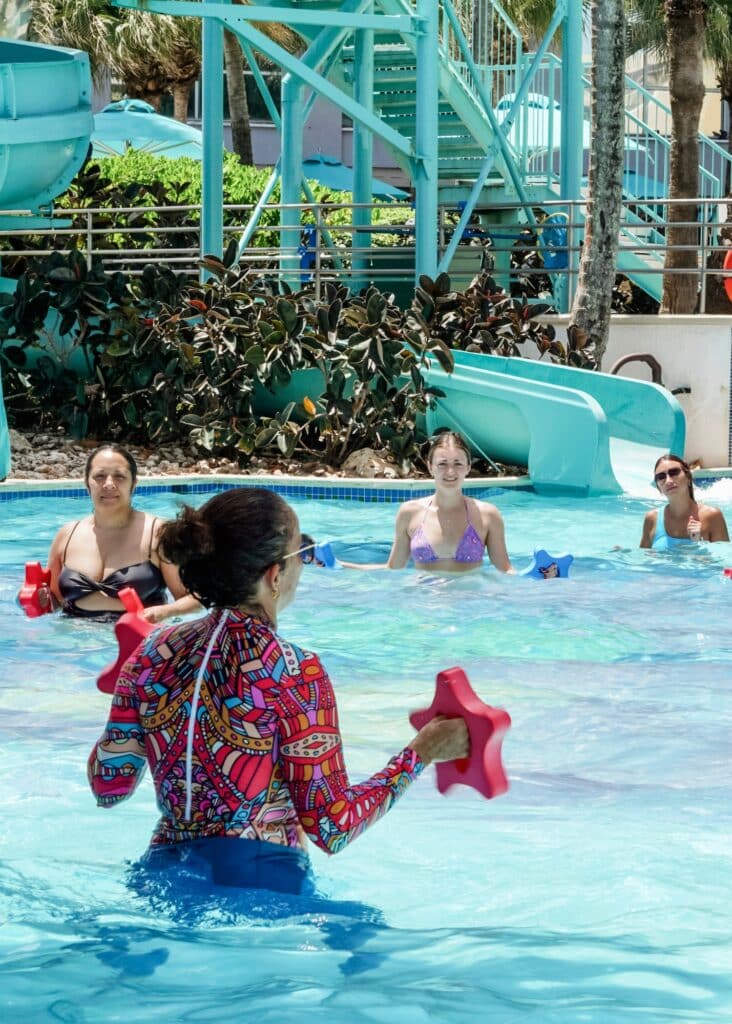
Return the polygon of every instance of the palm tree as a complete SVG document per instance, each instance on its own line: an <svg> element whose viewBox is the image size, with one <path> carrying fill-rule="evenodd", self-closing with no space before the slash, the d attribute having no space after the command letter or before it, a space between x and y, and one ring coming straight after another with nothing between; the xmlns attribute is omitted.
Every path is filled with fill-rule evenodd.
<svg viewBox="0 0 732 1024"><path fill-rule="evenodd" d="M111 67L113 72L122 82L126 96L143 99L159 111L164 97L170 88L168 51L176 28L171 23L178 19L150 15L136 10L129 10L115 24L112 35L112 48Z"/></svg>
<svg viewBox="0 0 732 1024"><path fill-rule="evenodd" d="M622 178L624 153L625 75L625 23L624 0L593 0L592 15L591 122L592 130L589 176L589 194L578 286L570 316L568 336L573 347L582 348L592 342L598 367L608 344L612 293L616 271L622 201Z"/></svg>
<svg viewBox="0 0 732 1024"><path fill-rule="evenodd" d="M200 75L202 62L201 49L201 24L198 18L173 18L175 23L164 57L164 62L168 75L169 88L173 95L174 107L173 116L183 123L187 122L190 93Z"/></svg>
<svg viewBox="0 0 732 1024"><path fill-rule="evenodd" d="M224 33L224 53L233 149L243 164L250 165L254 163L248 102L246 92L244 56L238 38L227 29Z"/></svg>
<svg viewBox="0 0 732 1024"><path fill-rule="evenodd" d="M157 16L134 10L119 11L106 0L31 0L32 15L30 36L38 41L85 50L89 55L94 81L100 84L110 72L121 79L126 95L145 99L159 110L164 94L173 93L175 117L186 121L189 93L200 73L200 19Z"/></svg>
<svg viewBox="0 0 732 1024"><path fill-rule="evenodd" d="M28 34L29 39L52 45L63 46L86 51L89 57L92 76L97 84L103 81L107 75L112 61L112 36L113 26L120 16L105 0L30 0L31 19Z"/></svg>
<svg viewBox="0 0 732 1024"><path fill-rule="evenodd" d="M698 140L699 124L705 92L703 70L706 0L664 0L664 10L669 60L669 88L672 117L672 134L670 160L669 198L695 198L698 194L699 161ZM667 247L665 261L665 271L693 269L693 273L664 274L663 293L661 311L671 313L691 313L696 309L699 279L697 257L699 233L695 226L682 226L694 217L690 206L671 203L668 210Z"/></svg>
<svg viewBox="0 0 732 1024"><path fill-rule="evenodd" d="M224 34L224 52L233 149L243 164L254 164L250 121L246 90L245 75L246 64L238 36L227 30ZM255 27L291 53L300 53L304 48L304 41L295 31L288 26L278 22L254 23ZM248 3L250 0L235 0L236 3Z"/></svg>
<svg viewBox="0 0 732 1024"><path fill-rule="evenodd" d="M633 52L642 49L653 51L665 61L669 72L669 88L672 117L669 199L696 198L698 194L698 137L700 113L704 96L703 57L729 52L729 0L632 0L632 15L629 20L629 45ZM695 226L678 226L694 218L690 207L669 204L669 226L665 269L678 271L664 276L662 312L689 313L696 309L699 281L697 257L700 230ZM728 28L720 34L720 25Z"/></svg>

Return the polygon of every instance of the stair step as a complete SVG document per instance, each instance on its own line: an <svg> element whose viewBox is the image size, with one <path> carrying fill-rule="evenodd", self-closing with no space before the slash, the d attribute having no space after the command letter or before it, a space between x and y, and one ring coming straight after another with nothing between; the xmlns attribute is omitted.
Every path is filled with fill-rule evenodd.
<svg viewBox="0 0 732 1024"><path fill-rule="evenodd" d="M471 159L469 158L461 159L453 158L440 159L438 163L440 177L457 177L475 179L482 165L482 159L478 157Z"/></svg>
<svg viewBox="0 0 732 1024"><path fill-rule="evenodd" d="M462 132L467 135L469 134L466 128L457 117L453 111L447 111L438 115L438 130L440 133L445 132ZM415 115L404 112L395 113L387 108L381 108L380 112L383 120L387 123L394 127L401 125L407 127L416 123Z"/></svg>

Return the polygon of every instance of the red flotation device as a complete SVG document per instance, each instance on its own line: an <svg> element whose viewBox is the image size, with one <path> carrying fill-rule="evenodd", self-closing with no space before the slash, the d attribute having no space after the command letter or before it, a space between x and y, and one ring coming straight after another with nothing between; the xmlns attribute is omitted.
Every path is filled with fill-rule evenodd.
<svg viewBox="0 0 732 1024"><path fill-rule="evenodd" d="M18 601L27 616L37 617L54 611L52 594L50 589L51 575L50 569L44 569L39 562L27 562L25 566L25 580L18 594Z"/></svg>
<svg viewBox="0 0 732 1024"><path fill-rule="evenodd" d="M732 247L727 252L723 264L723 268L726 273L724 277L724 288L728 299L732 302Z"/></svg>
<svg viewBox="0 0 732 1024"><path fill-rule="evenodd" d="M471 750L470 758L436 764L438 790L443 793L457 783L472 787L488 799L498 796L507 791L508 782L501 759L501 746L504 735L511 724L511 718L505 710L487 705L475 694L462 668L456 667L437 673L435 697L429 708L413 712L409 717L413 728L420 729L437 715L464 718L469 731Z"/></svg>
<svg viewBox="0 0 732 1024"><path fill-rule="evenodd" d="M116 621L114 628L119 650L117 658L101 672L97 680L97 686L100 691L110 694L114 692L115 685L123 665L137 648L141 642L155 627L142 617L143 605L139 596L133 588L127 587L120 590L118 596L127 611Z"/></svg>

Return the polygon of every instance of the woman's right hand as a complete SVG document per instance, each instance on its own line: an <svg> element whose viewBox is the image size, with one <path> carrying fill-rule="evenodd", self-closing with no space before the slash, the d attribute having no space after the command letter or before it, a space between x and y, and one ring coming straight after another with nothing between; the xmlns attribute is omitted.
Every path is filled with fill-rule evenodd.
<svg viewBox="0 0 732 1024"><path fill-rule="evenodd" d="M425 764L463 759L470 756L470 741L467 727L463 718L448 718L438 714L420 729L409 747L418 754Z"/></svg>
<svg viewBox="0 0 732 1024"><path fill-rule="evenodd" d="M687 526L688 535L690 540L698 542L702 540L702 523L692 515L689 518Z"/></svg>

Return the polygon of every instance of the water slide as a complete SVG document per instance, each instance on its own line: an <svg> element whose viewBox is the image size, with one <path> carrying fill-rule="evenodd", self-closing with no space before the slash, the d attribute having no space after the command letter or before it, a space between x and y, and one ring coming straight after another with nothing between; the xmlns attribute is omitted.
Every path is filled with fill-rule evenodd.
<svg viewBox="0 0 732 1024"><path fill-rule="evenodd" d="M91 80L87 55L82 52L16 40L0 39L0 228L8 229L22 222L24 228L46 225L53 200L66 189L85 159L93 126ZM7 421L0 382L0 480L10 472L10 450Z"/></svg>
<svg viewBox="0 0 732 1024"><path fill-rule="evenodd" d="M460 431L469 440L476 453L514 465L526 465L534 488L540 493L585 496L641 492L650 479L653 463L665 451L684 456L685 424L683 410L672 394L658 385L528 359L495 357L478 353L456 352L454 373L447 374L432 360L426 375L428 382L446 393L426 415L429 433L444 427Z"/></svg>

